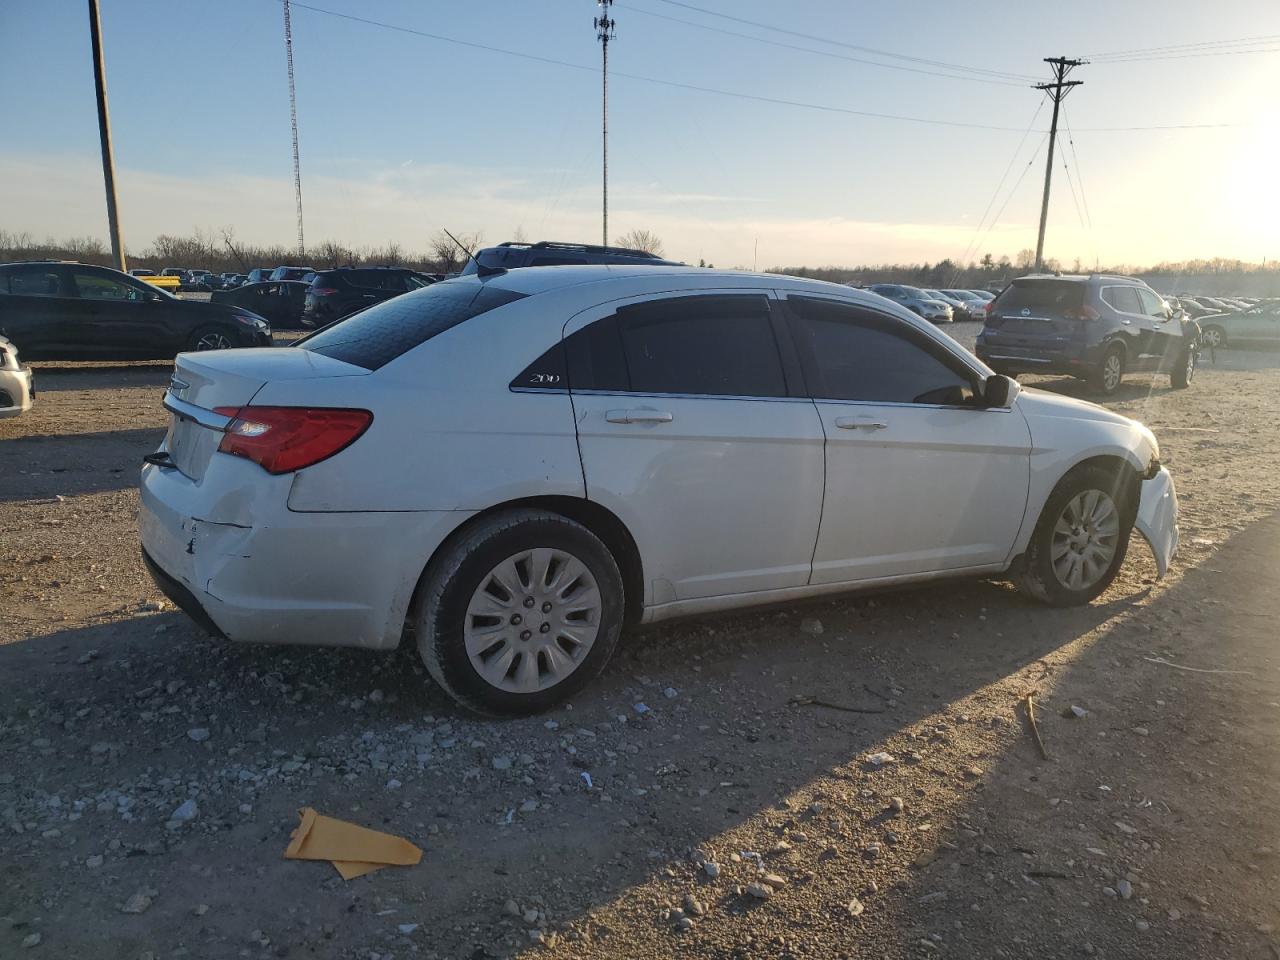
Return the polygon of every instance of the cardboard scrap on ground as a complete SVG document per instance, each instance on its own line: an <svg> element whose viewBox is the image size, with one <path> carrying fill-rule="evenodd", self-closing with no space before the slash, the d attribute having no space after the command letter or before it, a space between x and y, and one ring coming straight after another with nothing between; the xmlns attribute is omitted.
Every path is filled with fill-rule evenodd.
<svg viewBox="0 0 1280 960"><path fill-rule="evenodd" d="M422 850L400 837L372 830L319 814L312 807L299 810L300 823L291 836L291 841L284 854L285 859L329 860L346 881L391 865L410 866L420 862Z"/></svg>

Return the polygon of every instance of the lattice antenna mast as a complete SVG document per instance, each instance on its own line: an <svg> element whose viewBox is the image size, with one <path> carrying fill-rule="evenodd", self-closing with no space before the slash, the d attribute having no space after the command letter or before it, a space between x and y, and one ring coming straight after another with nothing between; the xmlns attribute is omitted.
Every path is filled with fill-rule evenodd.
<svg viewBox="0 0 1280 960"><path fill-rule="evenodd" d="M305 256L301 183L299 154L296 98L292 44L290 0L283 0L284 29L289 91L292 140L292 151L297 223L297 241L299 258Z"/></svg>
<svg viewBox="0 0 1280 960"><path fill-rule="evenodd" d="M601 9L599 15L592 20L597 33L597 38L602 47L602 244L607 247L609 234L608 227L608 89L607 74L609 42L614 39L616 22L610 16L613 0L597 0Z"/></svg>

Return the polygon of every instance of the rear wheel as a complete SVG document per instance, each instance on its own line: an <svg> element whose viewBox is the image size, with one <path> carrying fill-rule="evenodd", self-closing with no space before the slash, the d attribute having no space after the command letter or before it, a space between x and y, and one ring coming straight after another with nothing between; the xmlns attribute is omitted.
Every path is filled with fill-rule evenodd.
<svg viewBox="0 0 1280 960"><path fill-rule="evenodd" d="M1225 330L1218 326L1205 326L1200 337L1203 344L1213 349L1222 348L1226 346L1227 340Z"/></svg>
<svg viewBox="0 0 1280 960"><path fill-rule="evenodd" d="M1124 372L1125 363L1124 350L1118 346L1112 346L1105 354L1097 371L1091 379L1096 389L1105 396L1113 396L1120 387Z"/></svg>
<svg viewBox="0 0 1280 960"><path fill-rule="evenodd" d="M1044 603L1055 606L1083 605L1101 595L1114 579L1125 557L1134 521L1135 510L1133 485L1122 474L1095 465L1074 469L1060 481L1046 503L1026 551L1017 580L1019 588Z"/></svg>
<svg viewBox="0 0 1280 960"><path fill-rule="evenodd" d="M193 351L202 351L228 349L234 346L231 337L224 329L216 327L207 327L196 331L191 338L189 349Z"/></svg>
<svg viewBox="0 0 1280 960"><path fill-rule="evenodd" d="M432 677L455 700L474 711L492 715L525 715L548 709L576 693L600 673L616 646L623 622L624 592L619 568L605 545L582 525L554 513L531 510L517 510L488 517L446 547L428 568L415 625L419 654Z"/></svg>

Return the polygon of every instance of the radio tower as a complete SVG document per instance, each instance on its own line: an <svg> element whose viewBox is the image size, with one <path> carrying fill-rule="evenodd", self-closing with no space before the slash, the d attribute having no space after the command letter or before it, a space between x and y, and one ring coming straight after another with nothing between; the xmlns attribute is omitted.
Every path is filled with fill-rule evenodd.
<svg viewBox="0 0 1280 960"><path fill-rule="evenodd" d="M596 0L601 8L600 15L592 20L597 32L597 38L602 45L602 227L602 245L608 246L608 129L607 116L608 94L607 78L608 44L614 37L615 21L609 16L613 0Z"/></svg>
<svg viewBox="0 0 1280 960"><path fill-rule="evenodd" d="M291 28L290 0L283 0L284 26L291 120L293 166L297 219L298 254L300 258L305 256L298 136L298 131Z"/></svg>

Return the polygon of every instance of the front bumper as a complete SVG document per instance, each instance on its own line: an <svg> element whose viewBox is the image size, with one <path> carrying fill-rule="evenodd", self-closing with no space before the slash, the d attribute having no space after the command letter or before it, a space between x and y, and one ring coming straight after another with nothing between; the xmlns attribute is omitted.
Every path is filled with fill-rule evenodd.
<svg viewBox="0 0 1280 960"><path fill-rule="evenodd" d="M9 418L18 416L31 408L35 396L34 377L30 368L15 369L0 369L0 418Z"/></svg>
<svg viewBox="0 0 1280 960"><path fill-rule="evenodd" d="M246 509L230 517L226 507L237 484L217 481L211 472L197 483L173 468L147 464L142 471L139 516L140 541L145 560L161 590L210 632L236 641L391 649L399 644L412 596L427 560L447 535L470 514L463 512L297 512L287 509L288 477L280 491L247 479L259 492ZM262 471L249 462L227 457L219 471Z"/></svg>
<svg viewBox="0 0 1280 960"><path fill-rule="evenodd" d="M1173 480L1167 469L1162 467L1154 477L1143 481L1135 527L1150 546L1157 565L1158 576L1163 578L1177 553L1179 543L1178 516L1179 507Z"/></svg>

